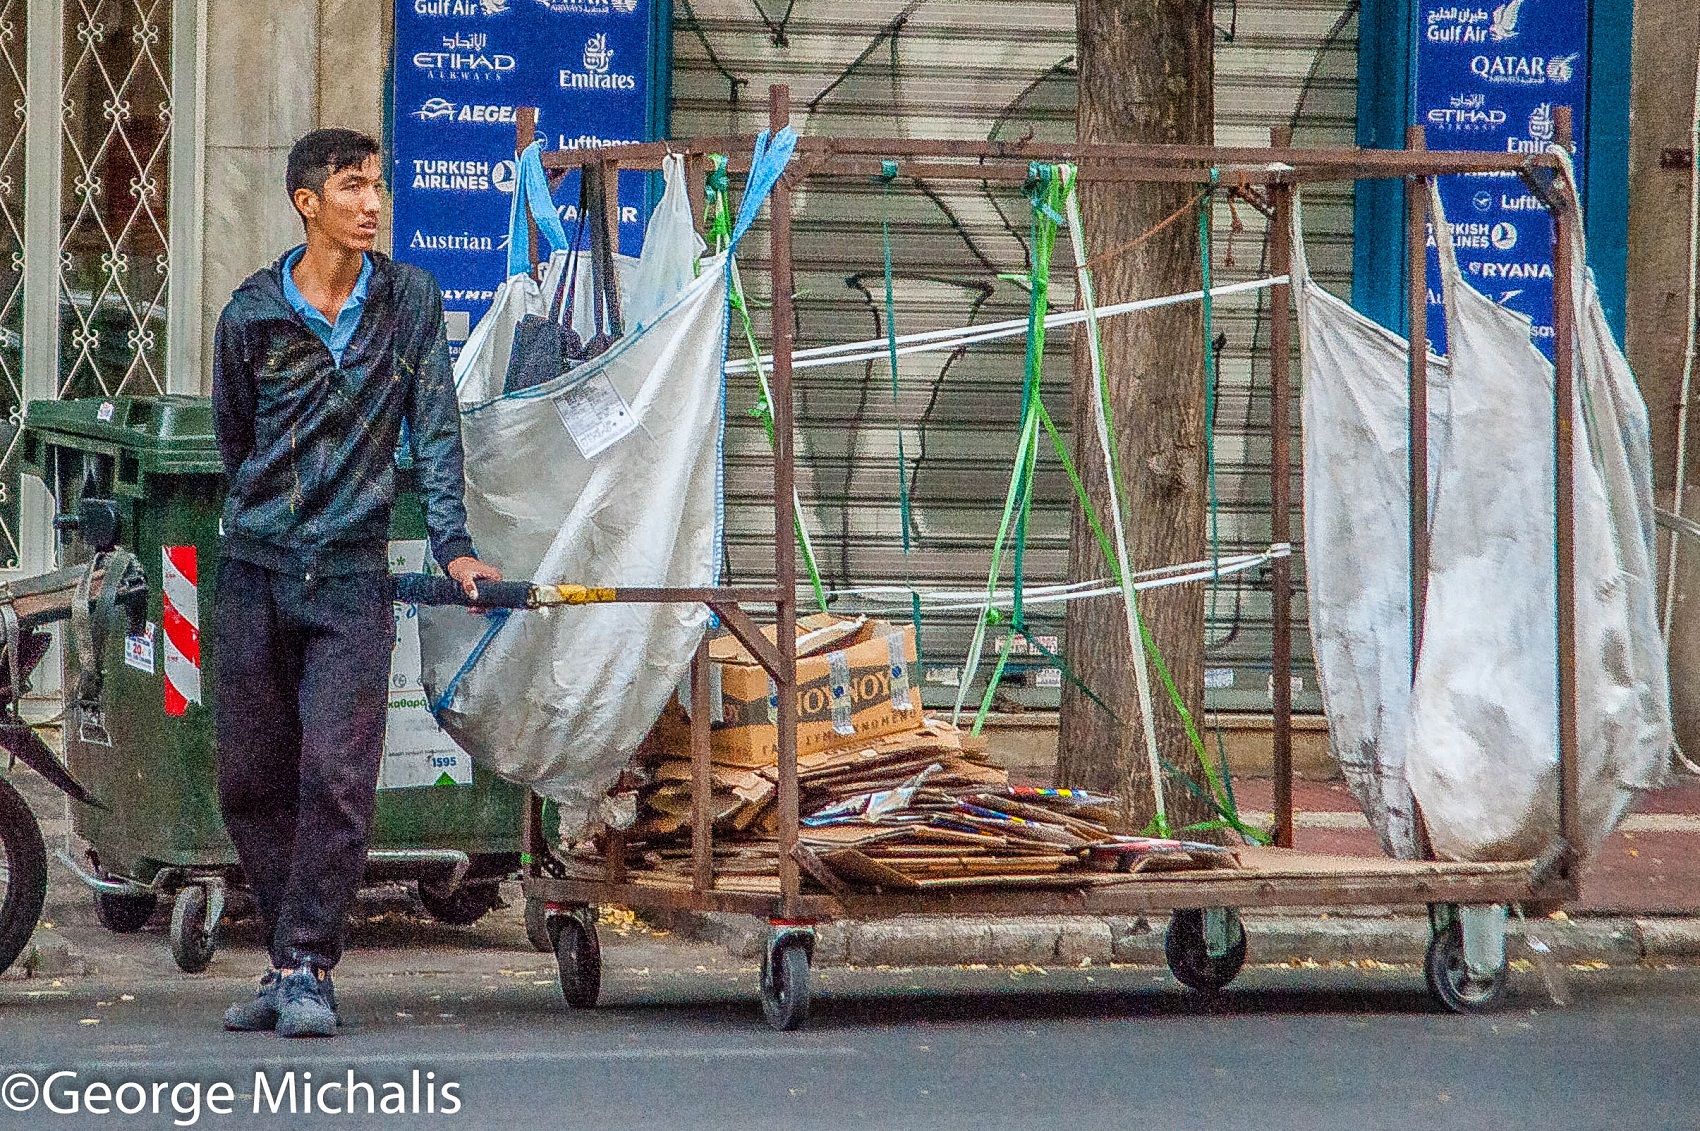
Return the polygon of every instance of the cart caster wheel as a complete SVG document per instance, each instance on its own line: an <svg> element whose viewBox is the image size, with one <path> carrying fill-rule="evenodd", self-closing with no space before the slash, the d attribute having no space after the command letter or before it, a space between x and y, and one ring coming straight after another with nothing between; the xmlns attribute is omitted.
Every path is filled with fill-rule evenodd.
<svg viewBox="0 0 1700 1131"><path fill-rule="evenodd" d="M1466 964L1462 926L1455 920L1432 935L1426 954L1424 967L1426 981L1431 995L1450 1011L1463 1014L1483 1013L1498 1008L1505 995L1508 981L1506 967L1502 965L1491 977L1485 980L1471 975Z"/></svg>
<svg viewBox="0 0 1700 1131"><path fill-rule="evenodd" d="M449 893L429 883L421 882L418 886L418 895L421 904L431 917L444 924L455 926L467 926L475 923L495 907L499 900L499 888L497 882L464 883Z"/></svg>
<svg viewBox="0 0 1700 1131"><path fill-rule="evenodd" d="M525 902L524 921L526 937L531 946L537 951L544 953L553 953L554 945L547 922L548 916L544 901L534 897L528 897Z"/></svg>
<svg viewBox="0 0 1700 1131"><path fill-rule="evenodd" d="M1244 963L1247 950L1247 938L1237 916L1231 918L1229 928L1238 935L1225 954L1215 958L1208 953L1205 935L1205 913L1197 909L1174 910L1165 935L1164 948L1167 963L1174 977L1188 988L1205 993L1214 993L1229 984L1239 973Z"/></svg>
<svg viewBox="0 0 1700 1131"><path fill-rule="evenodd" d="M143 895L111 895L98 893L94 896L96 916L102 926L115 933L132 933L138 931L149 921L157 906L157 896L151 894Z"/></svg>
<svg viewBox="0 0 1700 1131"><path fill-rule="evenodd" d="M809 968L810 960L808 948L800 941L784 941L773 947L764 955L761 977L761 999L764 1018L775 1031L793 1031L808 1019L810 1006Z"/></svg>
<svg viewBox="0 0 1700 1131"><path fill-rule="evenodd" d="M208 967L217 947L216 923L209 923L208 893L199 885L182 888L178 893L174 903L169 942L172 954L179 968L186 973L200 973Z"/></svg>
<svg viewBox="0 0 1700 1131"><path fill-rule="evenodd" d="M547 928L552 939L552 948L557 960L562 994L568 1005L576 1009L594 1008L599 997L602 968L600 947L594 926L577 913L553 914L547 918Z"/></svg>

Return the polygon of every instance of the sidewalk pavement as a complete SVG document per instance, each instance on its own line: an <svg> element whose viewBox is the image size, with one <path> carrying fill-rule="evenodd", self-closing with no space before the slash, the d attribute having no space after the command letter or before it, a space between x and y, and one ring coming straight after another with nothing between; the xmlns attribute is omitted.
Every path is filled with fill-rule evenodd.
<svg viewBox="0 0 1700 1131"><path fill-rule="evenodd" d="M1582 899L1562 918L1535 920L1529 926L1562 962L1577 966L1700 963L1700 783L1690 780L1648 798L1612 837L1583 888ZM888 920L821 925L815 957L820 964L859 966L993 966L1032 967L1162 963L1163 917L903 917ZM1249 964L1420 965L1429 936L1424 909L1414 906L1246 914ZM95 925L91 897L65 868L53 862L45 924L8 977L66 978L105 972L139 944L151 952L156 944L136 936L112 936ZM1309 851L1378 855L1375 840L1340 782L1295 782L1298 846ZM418 949L413 959L394 957L403 966L477 963L472 953L488 930L520 938L518 885L509 885L510 908L474 928L441 928L418 921L392 942L396 950ZM672 933L673 945L710 941L726 947L734 958L752 962L760 953L767 925L747 916L675 914L650 918L654 926ZM61 798L20 766L9 775L36 808L51 850L67 832ZM1238 783L1239 803L1246 813L1269 811L1270 782L1251 780ZM391 923L398 911L393 890L368 901L364 913ZM1519 963L1530 951L1514 940L1510 956ZM251 928L239 925L231 942L237 944ZM1513 918L1512 935L1520 938L1524 928Z"/></svg>

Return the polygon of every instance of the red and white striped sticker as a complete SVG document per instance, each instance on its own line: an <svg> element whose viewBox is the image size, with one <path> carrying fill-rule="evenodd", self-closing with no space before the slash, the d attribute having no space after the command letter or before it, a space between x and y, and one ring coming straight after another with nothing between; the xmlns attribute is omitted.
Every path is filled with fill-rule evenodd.
<svg viewBox="0 0 1700 1131"><path fill-rule="evenodd" d="M167 715L184 716L188 702L202 703L198 620L197 551L195 545L163 547L164 707Z"/></svg>

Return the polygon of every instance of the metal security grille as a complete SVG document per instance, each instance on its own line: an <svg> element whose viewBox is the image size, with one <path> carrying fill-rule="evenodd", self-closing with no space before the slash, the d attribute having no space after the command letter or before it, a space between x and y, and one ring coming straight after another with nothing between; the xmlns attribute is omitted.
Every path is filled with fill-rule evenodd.
<svg viewBox="0 0 1700 1131"><path fill-rule="evenodd" d="M675 23L674 134L746 133L764 127L767 83L789 82L799 131L828 135L1072 140L1075 132L1074 4L1055 2L1010 5L860 0L761 6L746 0L679 0ZM1023 341L900 359L895 405L886 362L799 371L799 489L828 587L905 583L983 588L1013 460L1021 399ZM799 347L877 337L885 332L883 220L890 225L897 331L907 333L1023 317L1027 308L1027 201L1002 187L840 181L811 183L797 198L794 234ZM1218 5L1217 140L1224 145L1267 144L1272 125L1295 124L1299 145L1351 145L1355 113L1356 21L1349 0ZM1225 336L1215 425L1221 553L1261 549L1268 544L1268 323L1262 301L1219 301L1215 329ZM1209 605L1208 700L1214 707L1268 709L1269 598L1266 579L1251 573L1221 585ZM769 570L771 467L760 426L738 411L757 399L751 383L734 380L729 393L727 567L735 579ZM1026 562L1029 585L1064 579L1072 489L1044 443ZM1349 292L1351 191L1344 186L1305 197L1314 272L1339 293ZM1222 204L1215 210L1213 267L1218 283L1260 275L1263 221L1252 208ZM951 698L972 624L970 613L927 615L922 640L929 701ZM1065 430L1069 416L1070 337L1054 334L1045 355L1045 404ZM1056 703L1058 677L1036 660L1003 689L1008 698L1033 706ZM1072 307L1072 253L1059 245L1051 295L1058 308ZM1295 641L1300 709L1318 709L1306 640ZM910 481L910 551L903 554L898 475ZM760 236L744 244L752 283L765 279ZM1060 610L1049 620L1028 614L1041 633L1061 635ZM891 616L907 619L907 601L890 599ZM1099 295L1101 303L1149 296ZM898 432L907 464L898 469Z"/></svg>
<svg viewBox="0 0 1700 1131"><path fill-rule="evenodd" d="M171 80L171 6L167 0L65 0L62 117L62 202L59 277L60 321L58 390L61 397L159 394L166 390L166 333L168 286L167 168L172 119Z"/></svg>
<svg viewBox="0 0 1700 1131"><path fill-rule="evenodd" d="M9 128L0 129L0 416L5 420L0 426L0 568L16 568L19 559L18 520L18 474L15 462L23 387L22 361L24 285L24 168L28 122L27 95L26 0L0 0L0 122L11 123Z"/></svg>

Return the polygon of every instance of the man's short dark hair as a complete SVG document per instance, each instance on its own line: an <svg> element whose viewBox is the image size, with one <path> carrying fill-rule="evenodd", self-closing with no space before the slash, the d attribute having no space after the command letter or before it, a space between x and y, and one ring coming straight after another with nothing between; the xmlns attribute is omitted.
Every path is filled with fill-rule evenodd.
<svg viewBox="0 0 1700 1131"><path fill-rule="evenodd" d="M375 139L358 131L341 128L325 128L308 133L294 144L287 160L286 186L292 202L298 189L305 188L322 196L325 183L336 173L348 168L361 166L370 158L381 153L380 145Z"/></svg>

